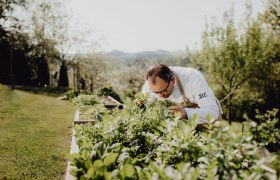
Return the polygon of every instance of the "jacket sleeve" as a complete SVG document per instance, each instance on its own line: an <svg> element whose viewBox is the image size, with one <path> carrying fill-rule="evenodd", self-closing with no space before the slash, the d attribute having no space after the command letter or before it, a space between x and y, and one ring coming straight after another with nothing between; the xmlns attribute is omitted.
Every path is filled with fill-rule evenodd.
<svg viewBox="0 0 280 180"><path fill-rule="evenodd" d="M213 93L202 74L201 75L193 79L191 86L193 86L191 88L194 99L198 105L200 107L195 109L189 108L185 108L188 118L190 118L195 114L199 115L198 124L208 123L209 116L215 120L219 117L219 107L216 101L216 99Z"/></svg>

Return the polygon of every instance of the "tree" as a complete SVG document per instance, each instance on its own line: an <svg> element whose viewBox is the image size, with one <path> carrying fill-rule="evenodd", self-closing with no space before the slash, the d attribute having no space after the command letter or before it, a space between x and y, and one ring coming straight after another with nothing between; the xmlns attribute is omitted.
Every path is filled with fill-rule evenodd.
<svg viewBox="0 0 280 180"><path fill-rule="evenodd" d="M116 76L118 81L118 85L120 85L115 89L119 89L122 93L123 92L125 97L135 98L134 97L134 95L140 91L141 91L142 85L144 84L145 78L145 74L147 69L144 69L139 66L137 64L131 67L123 68L121 72L118 72L118 75Z"/></svg>
<svg viewBox="0 0 280 180"><path fill-rule="evenodd" d="M7 79L14 79L14 83L24 85L28 85L49 84L49 70L46 55L47 49L41 41L36 41L36 38L33 38L30 31L25 31L25 26L24 21L29 21L14 13L13 12L14 9L21 12L28 12L28 6L33 4L28 1L22 0L8 0L4 1L1 1L1 15L0 19L1 25L1 31L4 36L1 36L2 40L1 39L2 44L1 49L8 49L5 51L1 51L3 60L1 68L3 68L1 78L1 82L6 83ZM10 78L6 76L9 74Z"/></svg>
<svg viewBox="0 0 280 180"><path fill-rule="evenodd" d="M59 77L65 78L59 81L58 85L63 84L63 88L67 84L68 87L68 82L67 72L65 74L65 66L68 72L68 63L65 59L57 61L57 57L59 57L60 53L56 47L56 41L54 33L57 29L55 29L53 24L65 16L60 12L61 3L58 1L42 0L36 1L31 1L30 7L29 11L31 12L31 25L29 20L26 24L28 25L29 30L26 31L32 31L31 35L33 40L32 44L36 44L37 49L34 49L33 55L39 65L37 70L38 74L38 84L41 85L45 84L49 85L49 64L57 64L53 66L59 65L62 70L58 71L61 73ZM54 71L53 69L50 71Z"/></svg>
<svg viewBox="0 0 280 180"><path fill-rule="evenodd" d="M12 38L16 37L13 35L17 34L19 38L23 37L22 34L16 33L21 25L18 22L16 17L12 15L13 12L15 7L24 7L26 1L22 0L0 0L0 55L1 59L0 64L0 82L3 83L8 84L14 76L14 73L11 71L14 70L14 62L13 64L15 57L15 48L16 44L12 45L11 38Z"/></svg>
<svg viewBox="0 0 280 180"><path fill-rule="evenodd" d="M49 85L50 78L49 69L47 61L44 56L38 59L37 60L38 65L37 74L38 76L37 81L37 85L41 86L48 85Z"/></svg>
<svg viewBox="0 0 280 180"><path fill-rule="evenodd" d="M270 25L270 26L274 31L275 32L279 35L280 31L280 15L279 17L280 1L278 0L268 0L266 8L264 12L261 16L261 20Z"/></svg>
<svg viewBox="0 0 280 180"><path fill-rule="evenodd" d="M31 56L32 52L35 47L30 43L30 39L28 34L16 31L7 31L6 37L1 40L0 47L1 56L0 67L0 83L15 85L13 84L28 85L36 85L35 82L36 82L38 65L36 61L34 61L34 57Z"/></svg>
<svg viewBox="0 0 280 180"><path fill-rule="evenodd" d="M33 4L30 8L32 12L32 21L33 33L37 44L41 44L43 51L48 58L50 63L56 64L60 68L65 65L67 71L72 68L79 55L85 52L94 47L95 42L91 42L90 38L86 37L93 31L87 28L83 28L83 30L78 29L81 25L77 22L73 27L69 20L73 17L66 13L67 11L63 9L64 5L58 0L33 0ZM63 78L63 75L58 76Z"/></svg>
<svg viewBox="0 0 280 180"><path fill-rule="evenodd" d="M104 86L107 84L107 80L101 75L105 72L106 68L106 65L104 61L104 57L96 53L89 53L89 54L83 57L80 57L80 73L88 85L90 91L91 91L92 93L95 88L99 88Z"/></svg>
<svg viewBox="0 0 280 180"><path fill-rule="evenodd" d="M66 63L67 62L63 61L60 69L59 75L58 86L61 87L67 87L69 86L69 82L67 72L68 72Z"/></svg>
<svg viewBox="0 0 280 180"><path fill-rule="evenodd" d="M270 45L266 47L270 49L270 67L266 71L266 76L260 77L261 81L259 82L252 82L251 85L259 88L258 90L263 92L264 100L265 98L267 108L279 107L280 96L279 91L280 93L280 18L279 14L280 2L279 0L268 0L266 7L263 13L259 17L260 22L264 23L267 26L264 26L266 30L266 36L270 43Z"/></svg>
<svg viewBox="0 0 280 180"><path fill-rule="evenodd" d="M20 26L19 26L17 18L14 16L12 14L16 6L17 7L24 7L26 3L26 1L24 0L0 0L0 39L4 37L6 35L7 31L11 31L13 29L19 29Z"/></svg>
<svg viewBox="0 0 280 180"><path fill-rule="evenodd" d="M250 18L250 14L247 15L246 23L242 32L240 27L238 32L233 19L233 9L232 12L225 14L226 25L224 27L213 25L211 30L206 30L203 34L203 47L199 54L198 59L203 70L207 75L209 79L219 86L220 94L223 96L220 102L226 101L226 108L227 106L226 117L231 124L232 106L234 97L241 88L251 79L256 77L260 74L264 74L269 69L271 64L270 62L271 49L267 48L271 45L260 24L256 21ZM250 12L250 6L248 6L248 12Z"/></svg>

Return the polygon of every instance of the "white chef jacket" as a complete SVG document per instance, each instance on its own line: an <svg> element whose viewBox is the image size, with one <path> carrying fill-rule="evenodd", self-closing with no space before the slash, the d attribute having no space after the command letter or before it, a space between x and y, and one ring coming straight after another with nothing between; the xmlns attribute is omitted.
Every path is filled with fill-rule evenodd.
<svg viewBox="0 0 280 180"><path fill-rule="evenodd" d="M222 112L220 106L217 101L216 97L214 96L213 92L208 85L204 77L201 72L193 68L175 67L169 67L172 71L177 73L183 87L186 97L193 103L198 104L199 108L194 109L192 108L185 108L188 117L191 118L195 114L199 115L198 124L208 123L207 116L211 115L215 120L218 119ZM178 104L183 102L183 98L176 79L174 88L172 93L166 100L173 102ZM152 93L147 80L146 80L141 91L143 94L150 93L150 97L149 101L152 101L156 99L164 100L165 98L161 98L156 93Z"/></svg>

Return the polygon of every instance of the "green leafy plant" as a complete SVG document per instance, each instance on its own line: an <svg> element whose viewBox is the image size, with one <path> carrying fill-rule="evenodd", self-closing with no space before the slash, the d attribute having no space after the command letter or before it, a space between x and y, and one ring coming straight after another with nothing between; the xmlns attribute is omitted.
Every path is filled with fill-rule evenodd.
<svg viewBox="0 0 280 180"><path fill-rule="evenodd" d="M92 120L101 121L103 118L104 114L108 113L108 111L105 107L100 101L98 97L95 95L90 95L82 94L72 100L73 103L80 113L80 117L78 117L82 120L87 120L91 119Z"/></svg>
<svg viewBox="0 0 280 180"><path fill-rule="evenodd" d="M102 121L97 121L94 125L88 124L75 126L75 134L79 148L79 153L71 155L71 164L76 167L71 173L79 179L191 179L276 179L279 174L277 167L278 155L273 155L265 150L263 154L259 155L260 147L252 141L253 137L251 134L245 135L238 135L230 131L230 128L222 128L217 124L211 124L209 119L209 130L202 132L196 131L197 123L197 116L187 121L182 121L179 117L169 114L166 101L157 101L151 104L147 105L147 97L138 93L133 101L128 99L125 103L125 109L119 111L115 110L109 113L104 114Z"/></svg>
<svg viewBox="0 0 280 180"><path fill-rule="evenodd" d="M259 144L265 146L270 150L275 151L279 151L280 145L280 130L278 126L277 128L277 124L279 127L279 119L277 118L277 114L279 111L279 109L274 109L270 111L268 111L264 114L261 114L257 109L256 112L256 117L255 115L256 120L260 122L259 124L245 116L245 117L250 123L250 125L249 130L253 137L253 140L257 142Z"/></svg>
<svg viewBox="0 0 280 180"><path fill-rule="evenodd" d="M96 95L87 95L81 94L83 95L80 95L72 100L72 101L74 104L78 109L82 109L87 106L92 106L96 104L99 104L100 103Z"/></svg>

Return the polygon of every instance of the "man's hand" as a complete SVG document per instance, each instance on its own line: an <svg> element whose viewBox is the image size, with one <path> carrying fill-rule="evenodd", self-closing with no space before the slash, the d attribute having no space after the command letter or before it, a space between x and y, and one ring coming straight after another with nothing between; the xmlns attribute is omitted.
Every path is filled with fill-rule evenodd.
<svg viewBox="0 0 280 180"><path fill-rule="evenodd" d="M171 106L168 108L170 113L175 114L176 112L180 114L180 119L187 119L187 114L185 110L182 106Z"/></svg>

